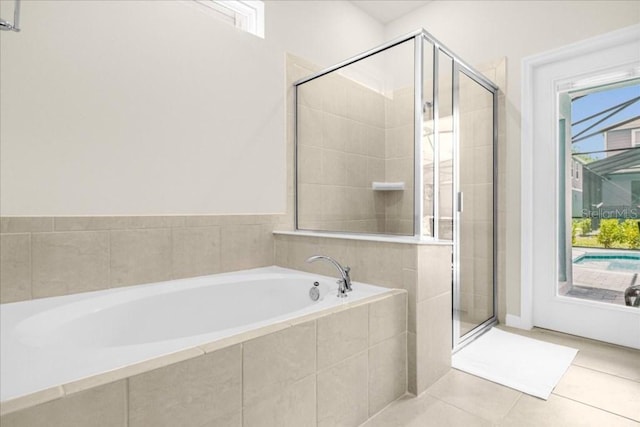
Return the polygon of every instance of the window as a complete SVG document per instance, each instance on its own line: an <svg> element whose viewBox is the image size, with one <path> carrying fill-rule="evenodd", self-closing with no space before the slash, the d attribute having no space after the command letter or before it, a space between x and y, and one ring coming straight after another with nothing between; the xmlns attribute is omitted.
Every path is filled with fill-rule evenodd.
<svg viewBox="0 0 640 427"><path fill-rule="evenodd" d="M631 182L632 204L634 208L639 205L640 205L640 181L631 181Z"/></svg>
<svg viewBox="0 0 640 427"><path fill-rule="evenodd" d="M633 147L638 146L640 146L640 129L632 129L632 145Z"/></svg>
<svg viewBox="0 0 640 427"><path fill-rule="evenodd" d="M264 3L260 0L194 0L198 3L216 12L217 16L222 19L238 28L255 35L264 38Z"/></svg>

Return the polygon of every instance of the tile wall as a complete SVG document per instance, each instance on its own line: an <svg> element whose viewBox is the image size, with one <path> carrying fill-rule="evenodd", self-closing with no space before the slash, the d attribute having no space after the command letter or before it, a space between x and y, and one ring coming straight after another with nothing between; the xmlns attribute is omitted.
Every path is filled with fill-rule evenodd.
<svg viewBox="0 0 640 427"><path fill-rule="evenodd" d="M410 235L414 233L414 165L414 88L413 86L394 90L390 97L385 97L385 181L390 182L405 182L405 190L385 192L380 195L384 200L385 214L385 233Z"/></svg>
<svg viewBox="0 0 640 427"><path fill-rule="evenodd" d="M360 232L384 232L385 210L384 200L370 189L372 181L385 181L385 96L337 73L333 73L301 85L298 90L298 119L299 133L298 146L299 172L298 176L300 213L299 220L302 228L335 231Z"/></svg>
<svg viewBox="0 0 640 427"><path fill-rule="evenodd" d="M413 87L406 87L384 94L363 85L337 72L329 74L300 85L298 89L298 109L299 213L300 228L310 230L400 234L413 234L414 197L413 192L414 171L413 128ZM311 74L319 68L293 57L289 57L288 69L291 83L301 77ZM373 181L404 182L406 190L386 192L371 190Z"/></svg>
<svg viewBox="0 0 640 427"><path fill-rule="evenodd" d="M0 420L3 427L146 426L261 426L302 426L359 425L405 393L407 385L406 362L407 335L406 330L407 292L398 291L380 297L370 302L344 306L330 313L297 320L271 333L224 347L219 346L194 357L86 390L73 393L49 402L3 415Z"/></svg>
<svg viewBox="0 0 640 427"><path fill-rule="evenodd" d="M407 321L408 391L418 395L449 370L451 363L452 298L451 289L452 278L450 245L424 245L378 242L281 234L275 234L275 263L280 266L331 276L338 275L334 267L326 263L304 263L310 255L322 254L330 256L351 267L352 280L393 288L405 289L408 293ZM384 334L385 326L380 324L380 333Z"/></svg>
<svg viewBox="0 0 640 427"><path fill-rule="evenodd" d="M273 241L272 230L284 221L284 215L237 215L233 216L153 216L119 217L0 217L0 302L4 303L182 278L273 265Z"/></svg>

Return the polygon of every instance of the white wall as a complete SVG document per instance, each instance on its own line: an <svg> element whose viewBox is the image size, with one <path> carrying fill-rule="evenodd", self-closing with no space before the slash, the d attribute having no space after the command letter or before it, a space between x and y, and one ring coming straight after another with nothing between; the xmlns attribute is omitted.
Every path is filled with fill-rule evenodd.
<svg viewBox="0 0 640 427"><path fill-rule="evenodd" d="M221 21L191 1L38 1L22 0L22 33L0 32L0 215L79 215L257 213L284 212L286 196L285 167L285 53L289 51L325 67L383 42L383 26L346 1L266 2L266 36L264 40L242 32ZM11 15L11 2L2 1L2 18Z"/></svg>
<svg viewBox="0 0 640 427"><path fill-rule="evenodd" d="M506 171L501 171L500 178L506 185L506 230L507 241L505 251L506 255L507 313L519 316L520 308L520 120L521 61L524 57L550 50L584 39L638 23L640 19L640 2L636 1L434 1L386 25L386 39L423 27L458 55L474 66L480 66L506 56L507 60L506 114L507 164Z"/></svg>

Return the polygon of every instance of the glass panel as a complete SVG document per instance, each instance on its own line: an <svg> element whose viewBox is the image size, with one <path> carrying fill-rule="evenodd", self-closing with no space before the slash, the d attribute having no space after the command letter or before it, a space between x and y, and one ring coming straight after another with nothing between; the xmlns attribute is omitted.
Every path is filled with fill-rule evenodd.
<svg viewBox="0 0 640 427"><path fill-rule="evenodd" d="M297 216L299 229L350 232L414 235L414 41L412 39L306 83L297 86Z"/></svg>
<svg viewBox="0 0 640 427"><path fill-rule="evenodd" d="M447 55L439 51L439 71L438 76L439 84L438 99L439 105L438 109L439 115L438 129L439 139L439 184L439 213L439 231L438 238L442 240L453 240L453 108L452 104L453 94L452 90L453 74L453 60Z"/></svg>
<svg viewBox="0 0 640 427"><path fill-rule="evenodd" d="M464 335L494 315L493 227L493 94L463 73L459 73L459 168L460 190L463 194L463 209L460 215L459 225L460 233L459 240L460 260L459 305L460 337Z"/></svg>
<svg viewBox="0 0 640 427"><path fill-rule="evenodd" d="M640 296L635 297L634 286L640 294L640 184L640 146L634 141L634 132L640 131L640 79L628 81L562 94L560 99L567 98L566 106L560 114L570 118L572 126L566 126L566 156L565 181L568 204L564 213L568 226L564 234L569 250L565 251L571 277L564 281L560 275L558 293L565 296L618 305L633 305L637 300L640 307Z"/></svg>
<svg viewBox="0 0 640 427"><path fill-rule="evenodd" d="M422 232L423 236L433 237L434 233L433 229L434 225L434 174L435 170L434 155L434 146L435 142L434 131L434 99L433 95L434 91L434 49L431 43L424 39L423 70L423 133L422 137L423 169L423 227Z"/></svg>

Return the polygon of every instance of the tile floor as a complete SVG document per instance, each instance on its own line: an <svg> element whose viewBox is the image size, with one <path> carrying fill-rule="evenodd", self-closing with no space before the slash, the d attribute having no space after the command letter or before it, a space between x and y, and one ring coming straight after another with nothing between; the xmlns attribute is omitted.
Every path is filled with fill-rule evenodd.
<svg viewBox="0 0 640 427"><path fill-rule="evenodd" d="M500 326L503 330L558 344L569 346L580 350L567 372L556 387L549 400L545 401L457 370L453 369L419 397L405 396L393 403L360 427L392 427L459 426L463 427L482 426L512 426L516 427L535 426L560 426L564 427L581 426L607 427L628 426L640 427L640 351L612 345L541 329L523 331Z"/></svg>

